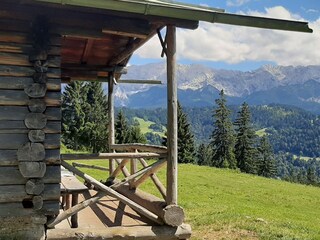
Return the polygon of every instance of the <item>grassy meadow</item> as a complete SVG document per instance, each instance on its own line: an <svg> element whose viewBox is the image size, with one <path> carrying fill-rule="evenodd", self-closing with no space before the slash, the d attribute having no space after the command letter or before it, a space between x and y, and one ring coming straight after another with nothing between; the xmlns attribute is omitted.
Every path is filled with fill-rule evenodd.
<svg viewBox="0 0 320 240"><path fill-rule="evenodd" d="M192 239L196 240L203 239L211 240L218 239L254 239L271 240L275 239L290 240L295 240L320 239L320 188L290 183L278 180L268 179L256 176L240 173L236 171L187 164L179 165L179 204L185 209L187 217L186 222L192 225L193 231L193 235ZM106 180L106 173L98 170L84 169L82 170L100 180ZM153 193L159 196L159 194L151 181L148 180L142 187L142 189ZM108 161L99 160L95 161L90 161L90 164L104 166L108 166ZM165 171L163 168L158 175L164 184L165 182Z"/></svg>

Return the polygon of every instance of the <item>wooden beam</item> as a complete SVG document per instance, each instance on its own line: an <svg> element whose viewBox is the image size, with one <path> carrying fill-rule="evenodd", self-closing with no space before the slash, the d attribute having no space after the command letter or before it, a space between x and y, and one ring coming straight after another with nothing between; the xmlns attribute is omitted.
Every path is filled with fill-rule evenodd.
<svg viewBox="0 0 320 240"><path fill-rule="evenodd" d="M128 159L124 159L124 161L123 159L115 170L114 170L110 176L110 178L116 178L118 176L125 166L130 160Z"/></svg>
<svg viewBox="0 0 320 240"><path fill-rule="evenodd" d="M113 240L117 238L122 239L147 240L176 240L189 239L191 236L191 226L187 224L183 224L177 227L163 226L135 226L127 227L119 226L121 227L99 228L91 228L63 229L63 231L60 229L49 229L47 232L47 240L76 239L79 235L84 239L91 239L94 232L94 238L96 239Z"/></svg>
<svg viewBox="0 0 320 240"><path fill-rule="evenodd" d="M139 189L132 189L127 185L117 188L117 191L135 202L139 203L142 206L158 216L163 220L165 224L172 226L178 226L182 224L184 220L185 216L184 211L180 206L176 205L171 205L167 206L166 202L159 198L153 195L143 191Z"/></svg>
<svg viewBox="0 0 320 240"><path fill-rule="evenodd" d="M122 151L134 151L136 150L141 151L145 151L154 153L163 154L167 153L167 147L163 146L154 145L137 143L131 143L127 144L115 144L111 145L111 149Z"/></svg>
<svg viewBox="0 0 320 240"><path fill-rule="evenodd" d="M93 45L94 41L91 39L87 39L86 46L85 46L81 60L82 64L86 64L88 60L89 55Z"/></svg>
<svg viewBox="0 0 320 240"><path fill-rule="evenodd" d="M130 174L127 168L124 166L121 170L123 174L125 177L129 177L130 175ZM119 159L115 159L115 160L119 166L121 164L121 160ZM114 179L109 179L112 180Z"/></svg>
<svg viewBox="0 0 320 240"><path fill-rule="evenodd" d="M118 83L129 84L151 84L158 85L156 84L160 85L162 84L161 80L137 80L125 79L121 79L117 81Z"/></svg>
<svg viewBox="0 0 320 240"><path fill-rule="evenodd" d="M162 159L152 164L147 167L140 170L134 174L131 175L127 177L120 182L116 183L111 186L114 189L116 189L121 186L127 183L133 179L151 171L153 171L157 169L163 165L166 161L165 159Z"/></svg>
<svg viewBox="0 0 320 240"><path fill-rule="evenodd" d="M151 27L149 23L149 21L139 19L127 18L121 18L117 17L119 18L109 18L107 22L103 25L102 30L103 33L113 34L123 36L129 37L140 38L144 39L147 38L151 31Z"/></svg>
<svg viewBox="0 0 320 240"><path fill-rule="evenodd" d="M151 174L150 177L161 194L164 199L166 199L166 188L165 188L160 180L155 173L153 174ZM147 167L148 165L146 161L144 159L140 158L139 159L139 160L143 167Z"/></svg>
<svg viewBox="0 0 320 240"><path fill-rule="evenodd" d="M74 167L78 167L92 169L100 170L104 171L108 171L110 169L101 166L91 165L80 163L74 162L72 164Z"/></svg>
<svg viewBox="0 0 320 240"><path fill-rule="evenodd" d="M176 73L176 27L170 24L167 28L167 99L168 97L167 106L168 111L167 124L167 131L168 135L167 140L168 153L167 172L167 205L173 205L177 204L177 172L178 162L177 129L177 80L175 75Z"/></svg>
<svg viewBox="0 0 320 240"><path fill-rule="evenodd" d="M62 154L61 157L62 160L76 160L105 159L124 159L129 158L127 159L144 158L162 158L166 156L166 154L162 154L145 152L140 152L142 153L107 153L87 154Z"/></svg>
<svg viewBox="0 0 320 240"><path fill-rule="evenodd" d="M115 122L114 103L114 83L113 79L114 75L113 73L109 76L108 81L108 113L109 123L108 128L109 132L108 135L108 139L109 143L108 144L109 152L113 152L111 151L112 149L111 147L114 143L115 145ZM115 162L113 159L109 159L109 177L112 175L115 169Z"/></svg>
<svg viewBox="0 0 320 240"><path fill-rule="evenodd" d="M141 39L136 39L123 51L114 58L114 59L108 64L112 66L117 65L129 58L133 53L134 52L148 41L156 34L156 30L153 30L148 36L147 38Z"/></svg>
<svg viewBox="0 0 320 240"><path fill-rule="evenodd" d="M116 198L136 211L154 222L161 224L163 224L163 223L156 215L152 213L148 210L129 199L111 188L106 186L92 177L84 173L70 165L64 161L62 161L62 166L63 166L67 169L85 180L93 185L97 188L111 196Z"/></svg>
<svg viewBox="0 0 320 240"><path fill-rule="evenodd" d="M121 66L117 66L111 67L113 66L99 65L88 65L83 63L81 64L75 64L65 63L61 65L61 67L63 70L67 70L84 71L84 72L89 71L94 71L109 72L113 72L117 74L127 74L129 68Z"/></svg>
<svg viewBox="0 0 320 240"><path fill-rule="evenodd" d="M131 184L131 188L135 189L136 188L148 179L150 176L151 175L155 173L160 170L161 167L165 164L166 164L166 161L162 162L162 163L157 165L156 167L152 168L144 173L141 177L132 183Z"/></svg>

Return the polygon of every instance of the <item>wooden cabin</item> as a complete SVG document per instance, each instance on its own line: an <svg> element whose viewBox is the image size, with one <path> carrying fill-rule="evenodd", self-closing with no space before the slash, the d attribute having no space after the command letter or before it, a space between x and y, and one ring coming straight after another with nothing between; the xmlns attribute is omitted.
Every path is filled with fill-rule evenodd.
<svg viewBox="0 0 320 240"><path fill-rule="evenodd" d="M177 84L175 76L176 42L176 28L196 29L200 21L293 31L312 32L307 23L228 14L224 10L157 0L2 0L0 4L0 223L0 239L84 239L91 235L90 239L112 239L116 237L123 239L188 239L191 234L191 227L184 223L184 210L178 205L177 186ZM115 83L121 83L121 75L127 72L126 66L132 54L156 34L159 38L159 42L167 59L168 125L168 148L140 144L116 145L114 137L114 115L113 88ZM72 81L108 81L109 127L109 143L110 153L78 155L60 155L61 113L61 83L68 83ZM126 205L134 212L147 220L148 224L133 227L109 226L99 229L82 229L80 223L77 229L77 213L105 197L109 196ZM103 184L67 163L67 159L105 159L109 164L108 171L104 170L110 185ZM77 191L81 192L81 187L74 189L65 185L61 179L61 165L94 186L95 195L82 199L79 204ZM163 199L157 198L138 189L139 185L149 178L153 181ZM73 215L73 228L53 229L57 224ZM161 183L155 174L161 167L166 167L166 184ZM67 209L61 209L61 202L68 204L72 192L72 205ZM150 158L159 160L150 165L144 160ZM166 34L163 38L162 29L166 29ZM64 190L67 196L60 197Z"/></svg>

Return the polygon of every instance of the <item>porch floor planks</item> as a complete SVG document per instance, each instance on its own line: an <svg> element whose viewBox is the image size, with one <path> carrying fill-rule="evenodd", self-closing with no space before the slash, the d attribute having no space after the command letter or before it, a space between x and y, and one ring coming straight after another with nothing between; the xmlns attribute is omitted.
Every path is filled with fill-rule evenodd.
<svg viewBox="0 0 320 240"><path fill-rule="evenodd" d="M114 198L109 196L105 196L97 203L91 205L78 213L78 220L79 228L104 228L120 226L126 227L131 226L149 226L154 224L147 219L142 217L129 207L120 202ZM57 229L70 229L71 225L70 218L68 218L54 227ZM98 192L91 190L88 192L83 194L79 194L79 202L89 198L96 194Z"/></svg>

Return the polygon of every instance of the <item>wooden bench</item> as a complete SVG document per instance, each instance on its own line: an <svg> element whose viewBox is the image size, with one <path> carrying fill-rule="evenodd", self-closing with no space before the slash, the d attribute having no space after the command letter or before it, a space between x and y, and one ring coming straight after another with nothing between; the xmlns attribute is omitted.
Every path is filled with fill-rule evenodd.
<svg viewBox="0 0 320 240"><path fill-rule="evenodd" d="M81 182L70 172L64 169L62 169L61 174L61 185L60 183L61 189L61 190L63 210L66 210L70 208L70 204L71 202L71 207L77 205L78 203L78 194L81 193L88 191L88 188ZM71 228L77 228L78 226L78 216L76 212L75 214L71 216Z"/></svg>

